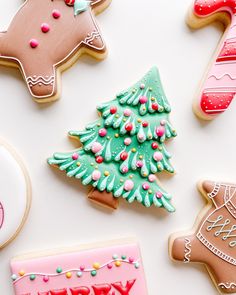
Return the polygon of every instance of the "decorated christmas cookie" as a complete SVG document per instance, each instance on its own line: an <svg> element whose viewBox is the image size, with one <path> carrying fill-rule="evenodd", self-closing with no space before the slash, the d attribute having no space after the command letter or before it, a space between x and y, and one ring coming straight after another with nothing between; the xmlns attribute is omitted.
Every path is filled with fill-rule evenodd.
<svg viewBox="0 0 236 295"><path fill-rule="evenodd" d="M185 235L174 235L170 240L170 248L171 256L174 260L181 261L185 263L193 262L197 262L205 264L214 282L219 290L223 293L231 294L236 292L236 184L219 183L217 182L205 181L200 185L200 190L207 199L208 205L199 216L191 235L189 232Z"/></svg>
<svg viewBox="0 0 236 295"><path fill-rule="evenodd" d="M194 28L201 27L215 21L223 22L227 28L224 35L212 60L207 73L204 78L194 104L194 109L197 115L203 119L210 120L214 118L219 114L227 110L233 99L236 93L236 6L234 0L196 0L194 3L193 12L190 16L188 22Z"/></svg>
<svg viewBox="0 0 236 295"><path fill-rule="evenodd" d="M43 253L37 257L32 256L13 259L11 263L12 277L15 293L17 295L90 295L136 295L138 294L147 295L147 292L143 267L139 248L136 242L130 241L120 241L115 244L106 245L99 245L94 248L90 246L82 247L78 249L72 249L58 253L52 252L48 254Z"/></svg>
<svg viewBox="0 0 236 295"><path fill-rule="evenodd" d="M101 118L95 122L88 125L84 131L71 131L69 135L79 139L84 147L69 153L57 153L47 162L66 172L68 177L74 177L82 180L83 185L91 185L95 188L89 193L89 198L98 203L113 208L117 208L117 200L120 196L125 199L130 203L137 201L148 207L154 205L157 207L163 207L170 212L175 211L170 202L171 196L160 187L155 174L164 171L172 173L175 171L170 163L170 155L167 151L165 145L165 141L177 135L176 132L168 121L168 116L171 110L170 106L163 91L157 68L152 68L144 78L129 89L118 94L115 99L107 103L101 105L97 108L101 115Z"/></svg>
<svg viewBox="0 0 236 295"><path fill-rule="evenodd" d="M104 58L106 54L106 48L93 14L99 13L108 6L110 0L27 0L16 14L7 31L0 33L0 63L19 68L31 94L37 102L47 102L57 99L60 94L60 73L74 63L82 53L87 53L99 59ZM26 29L26 21L28 21L28 25Z"/></svg>
<svg viewBox="0 0 236 295"><path fill-rule="evenodd" d="M30 182L24 167L21 161L12 149L5 143L1 139L0 144L0 155L1 169L2 173L0 175L0 249L7 245L18 233L23 225L27 216L30 204Z"/></svg>

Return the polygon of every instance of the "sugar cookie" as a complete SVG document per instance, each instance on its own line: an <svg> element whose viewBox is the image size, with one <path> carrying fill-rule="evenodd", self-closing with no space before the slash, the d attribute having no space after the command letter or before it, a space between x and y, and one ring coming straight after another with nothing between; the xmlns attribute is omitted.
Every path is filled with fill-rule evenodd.
<svg viewBox="0 0 236 295"><path fill-rule="evenodd" d="M42 253L37 256L25 256L16 258L11 261L12 277L15 293L17 295L86 295L138 295L136 294L148 295L147 291L144 272L139 248L136 242L132 241L123 241L123 240L106 244L102 244L85 246L73 249L68 249L61 252L53 251L49 253Z"/></svg>
<svg viewBox="0 0 236 295"><path fill-rule="evenodd" d="M222 113L228 109L236 93L236 8L234 0L196 0L194 3L193 12L190 13L188 20L189 25L194 28L198 28L215 21L221 21L226 27L225 32L206 74L200 87L200 90L194 102L194 110L199 117L206 120L214 119L217 115Z"/></svg>
<svg viewBox="0 0 236 295"><path fill-rule="evenodd" d="M204 197L206 197L209 205L202 211L198 218L192 234L188 233L186 235L182 234L173 235L170 240L170 255L174 260L181 261L185 263L196 262L205 264L213 280L220 292L228 294L235 293L236 291L236 228L236 184L230 184L218 182L204 181L199 187L200 190Z"/></svg>
<svg viewBox="0 0 236 295"><path fill-rule="evenodd" d="M105 58L106 52L106 47L94 17L94 13L99 13L107 7L111 0L75 0L71 1L65 0L26 0L13 19L7 31L0 33L0 64L19 68L31 94L37 102L47 102L55 100L60 96L60 76L61 72L72 65L79 57L83 53L87 53L99 59Z"/></svg>
<svg viewBox="0 0 236 295"><path fill-rule="evenodd" d="M31 194L30 183L28 175L22 163L18 156L11 147L10 147L4 142L0 139L0 155L1 169L2 173L0 175L0 249L5 246L14 239L20 230L24 223L26 219L29 210L30 204Z"/></svg>

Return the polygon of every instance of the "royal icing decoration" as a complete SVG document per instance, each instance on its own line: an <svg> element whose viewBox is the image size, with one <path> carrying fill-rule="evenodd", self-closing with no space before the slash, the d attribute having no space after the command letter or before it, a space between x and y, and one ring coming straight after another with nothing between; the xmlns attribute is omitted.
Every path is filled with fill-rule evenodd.
<svg viewBox="0 0 236 295"><path fill-rule="evenodd" d="M83 185L87 185L91 184L98 192L104 192L102 199L102 203L107 202L103 199L110 197L105 192L110 193L111 198L116 199L120 197L125 199L130 203L137 201L148 207L152 205L159 207L163 207L170 212L175 211L170 201L171 196L160 187L154 174L164 171L172 173L175 171L170 163L170 154L166 151L165 141L177 135L176 132L168 121L168 117L171 109L163 90L157 69L153 67L144 78L129 89L118 94L115 99L110 102L101 105L97 108L102 117L94 123L88 125L84 131L70 131L70 136L76 137L83 145L83 147L71 153L57 153L47 161L51 165L55 165L61 170L66 172L67 176L76 178L82 180ZM100 201L96 194L96 202Z"/></svg>
<svg viewBox="0 0 236 295"><path fill-rule="evenodd" d="M69 66L82 51L90 54L98 58L105 58L106 48L104 42L94 17L94 12L99 12L109 4L110 0L93 0L89 1L81 0L70 1L64 0L26 0L13 19L7 31L0 33L0 64L8 64L19 67L25 81L32 96L39 102L45 102L55 100L60 95L59 91L60 75L61 69ZM27 31L25 28L25 23L26 19L30 22Z"/></svg>
<svg viewBox="0 0 236 295"><path fill-rule="evenodd" d="M207 267L215 283L222 293L232 294L236 292L236 206L236 184L217 183L206 181L202 185L202 190L210 203L207 210L199 219L193 235L190 235L171 239L171 253L173 259L187 263L190 262L195 262L204 263Z"/></svg>
<svg viewBox="0 0 236 295"><path fill-rule="evenodd" d="M29 184L28 175L27 177L25 173L25 169L22 165L18 158L15 154L10 147L1 141L0 144L0 156L1 166L2 172L0 176L0 248L1 248L11 241L16 235L25 221L26 216L28 212L30 199Z"/></svg>
<svg viewBox="0 0 236 295"><path fill-rule="evenodd" d="M226 18L221 16L223 13L227 13L230 19L230 24L223 38L215 59L214 59L201 87L199 98L196 106L197 108L197 113L200 113L201 117L207 119L212 119L217 115L227 110L233 99L236 93L236 6L234 0L196 0L194 4L194 15L198 17L200 23L204 18L212 20L217 20L221 21ZM213 18L214 14L216 18Z"/></svg>
<svg viewBox="0 0 236 295"><path fill-rule="evenodd" d="M26 259L13 259L11 263L12 275L12 279L16 295L87 295L91 294L98 295L134 295L138 294L147 295L147 291L139 248L135 242L127 242L122 245L102 247L102 248L79 251L72 250L62 254L57 254Z"/></svg>

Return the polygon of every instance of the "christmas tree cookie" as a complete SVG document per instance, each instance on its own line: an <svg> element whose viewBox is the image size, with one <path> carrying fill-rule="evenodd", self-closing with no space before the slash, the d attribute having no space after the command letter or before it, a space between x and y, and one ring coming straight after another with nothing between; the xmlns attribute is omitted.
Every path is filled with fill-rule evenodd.
<svg viewBox="0 0 236 295"><path fill-rule="evenodd" d="M69 67L84 53L90 54L96 58L101 59L106 56L106 47L95 19L95 15L105 9L109 4L111 0L26 0L14 17L6 32L0 32L0 64L19 68L30 93L36 101L42 103L52 101L58 98L61 92L60 77L61 72Z"/></svg>
<svg viewBox="0 0 236 295"><path fill-rule="evenodd" d="M114 100L96 107L101 116L97 121L88 125L84 131L70 131L69 135L78 139L84 146L70 153L55 153L53 157L48 160L49 164L57 167L66 173L68 177L74 177L82 180L83 185L91 185L95 188L89 193L89 198L96 202L112 208L117 208L118 204L118 198L121 197L125 199L130 203L137 201L147 207L153 205L157 207L164 207L168 212L173 212L174 208L171 203L171 198L170 194L163 190L156 178L155 174L165 171L173 174L174 170L170 162L170 155L167 150L165 144L166 140L176 136L176 132L171 125L168 119L171 108L164 93L157 68L153 67L138 83L126 90L118 94Z"/></svg>

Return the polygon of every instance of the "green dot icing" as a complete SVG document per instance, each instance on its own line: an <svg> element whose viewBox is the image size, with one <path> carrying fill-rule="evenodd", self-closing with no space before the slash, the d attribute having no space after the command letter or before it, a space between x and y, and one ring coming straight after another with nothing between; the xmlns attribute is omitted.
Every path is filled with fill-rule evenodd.
<svg viewBox="0 0 236 295"><path fill-rule="evenodd" d="M170 162L171 156L167 150L166 145L166 141L176 136L176 132L169 121L169 115L171 108L165 95L161 82L158 70L154 67L138 82L128 89L116 95L115 99L111 101L98 106L97 109L101 116L97 121L87 125L84 131L70 131L69 135L79 139L83 147L70 153L56 153L48 160L48 164L56 166L62 171L66 173L68 177L74 177L81 180L83 185L91 185L100 191L104 191L111 192L115 198L121 197L125 199L130 203L136 201L147 207L155 206L164 208L170 212L176 211L171 203L171 195L162 188L157 180L151 181L150 175L156 174L166 171L170 173L174 173L174 169ZM160 160L156 161L154 155L155 152L159 152L162 156ZM100 136L98 130L106 128L106 136ZM148 183L150 187L148 191L142 188L144 183ZM96 163L96 156L102 157L102 163ZM127 159L121 159L121 154L127 152ZM152 149L152 143L157 143L158 149ZM94 145L98 145L102 148L99 150L94 150ZM74 153L78 153L78 159L72 159ZM132 125L132 129L127 128L127 124ZM105 170L109 172L108 176L104 175ZM161 127L162 133L157 133ZM141 97L145 97L141 104ZM115 114L111 111L115 109ZM100 171L100 177L97 176ZM92 167L91 163L95 163Z"/></svg>
<svg viewBox="0 0 236 295"><path fill-rule="evenodd" d="M124 255L121 256L122 260L125 260L127 257Z"/></svg>
<svg viewBox="0 0 236 295"><path fill-rule="evenodd" d="M36 277L33 273L31 276L30 274L30 280L32 281L36 279Z"/></svg>
<svg viewBox="0 0 236 295"><path fill-rule="evenodd" d="M93 276L93 277L97 275L97 271L96 270L92 270L94 271L91 271L91 276Z"/></svg>
<svg viewBox="0 0 236 295"><path fill-rule="evenodd" d="M56 270L57 273L62 273L62 268L58 267Z"/></svg>

